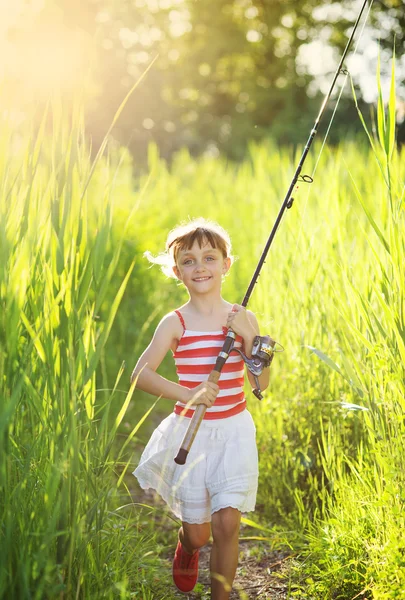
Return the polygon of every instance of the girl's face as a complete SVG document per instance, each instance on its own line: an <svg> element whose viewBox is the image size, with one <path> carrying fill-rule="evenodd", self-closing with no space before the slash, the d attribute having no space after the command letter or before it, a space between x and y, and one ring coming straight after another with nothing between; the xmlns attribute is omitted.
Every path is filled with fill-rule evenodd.
<svg viewBox="0 0 405 600"><path fill-rule="evenodd" d="M177 257L177 263L173 270L175 274L184 284L190 292L201 293L206 293L216 290L220 290L222 281L222 277L229 269L231 265L231 258L224 258L222 252L218 249L211 246L208 242L200 248L196 240L190 249L180 250Z"/></svg>

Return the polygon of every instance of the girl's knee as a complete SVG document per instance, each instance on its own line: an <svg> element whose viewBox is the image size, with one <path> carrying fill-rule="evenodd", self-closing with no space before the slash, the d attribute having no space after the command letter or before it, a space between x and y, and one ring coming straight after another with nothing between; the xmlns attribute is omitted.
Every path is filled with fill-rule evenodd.
<svg viewBox="0 0 405 600"><path fill-rule="evenodd" d="M214 541L220 539L230 539L235 536L239 535L239 531L241 515L240 511L231 507L227 507L212 514L212 533Z"/></svg>
<svg viewBox="0 0 405 600"><path fill-rule="evenodd" d="M196 524L191 524L183 522L182 526L184 535L187 539L189 545L196 549L200 548L206 545L209 541L211 532L210 523Z"/></svg>

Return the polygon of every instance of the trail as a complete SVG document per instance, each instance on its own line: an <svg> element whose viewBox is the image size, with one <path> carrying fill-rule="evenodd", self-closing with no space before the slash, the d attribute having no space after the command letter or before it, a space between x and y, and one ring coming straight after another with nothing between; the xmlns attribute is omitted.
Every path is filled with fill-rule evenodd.
<svg viewBox="0 0 405 600"><path fill-rule="evenodd" d="M262 541L241 539L239 543L239 562L230 600L286 600L291 597L291 593L289 572L292 559L284 552L270 549L269 545ZM153 514L152 519L159 538L164 539L166 549L161 555L163 568L167 569L167 573L170 577L172 560L176 543L178 526L168 515L165 505L158 495L149 490L144 491L137 486L133 486L132 495L134 501L158 508ZM184 594L177 591L174 585L166 598L189 600L210 600L210 571L209 566L211 542L200 550L200 563L198 584L192 593ZM240 538L247 537L252 534L252 529L241 523ZM174 539L173 544L170 548L170 538Z"/></svg>
<svg viewBox="0 0 405 600"><path fill-rule="evenodd" d="M258 555L257 550L257 542L251 541L241 541L239 547L239 562L232 592L230 596L230 600L239 600L244 597L250 599L286 600L288 589L288 575L286 580L283 576L285 557L282 553L275 551L267 551L261 548ZM204 587L204 593L189 594L190 600L205 598L209 597L210 583L209 562L211 543L201 550L199 583ZM177 598L184 598L184 594L178 594Z"/></svg>

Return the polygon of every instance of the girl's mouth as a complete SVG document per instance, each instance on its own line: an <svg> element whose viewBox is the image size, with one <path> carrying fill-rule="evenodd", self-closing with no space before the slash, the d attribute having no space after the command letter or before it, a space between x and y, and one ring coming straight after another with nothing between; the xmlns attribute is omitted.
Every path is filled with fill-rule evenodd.
<svg viewBox="0 0 405 600"><path fill-rule="evenodd" d="M204 277L194 278L193 281L198 282L206 281L212 278L210 277L212 276L208 276Z"/></svg>

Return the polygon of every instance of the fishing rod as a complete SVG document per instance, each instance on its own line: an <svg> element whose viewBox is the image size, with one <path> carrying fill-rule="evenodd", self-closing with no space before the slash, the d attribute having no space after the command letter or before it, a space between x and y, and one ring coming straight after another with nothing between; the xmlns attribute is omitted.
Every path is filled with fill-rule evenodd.
<svg viewBox="0 0 405 600"><path fill-rule="evenodd" d="M313 141L338 77L341 73L346 75L346 71L342 68L368 0L364 0L334 76L328 92L324 99L291 182L271 232L242 302L242 306L246 308L263 266L272 243L285 211L293 206L294 199L292 195L294 188L298 181L313 183L313 178L308 175L301 175L302 168ZM268 336L255 336L251 359L248 358L239 350L249 370L253 373L257 387L253 392L258 398L262 398L258 377L266 366L270 365L276 351L276 342ZM203 404L198 404L196 408L177 455L173 460L180 465L184 465L191 447L205 414L207 407ZM215 365L208 378L210 382L217 383L223 367L231 352L236 350L234 346L236 334L229 328L226 338L217 358Z"/></svg>

